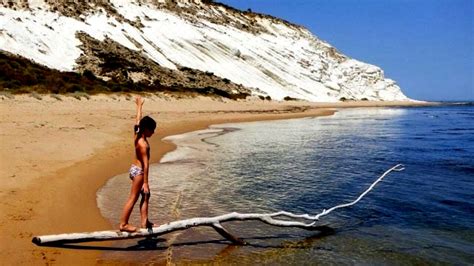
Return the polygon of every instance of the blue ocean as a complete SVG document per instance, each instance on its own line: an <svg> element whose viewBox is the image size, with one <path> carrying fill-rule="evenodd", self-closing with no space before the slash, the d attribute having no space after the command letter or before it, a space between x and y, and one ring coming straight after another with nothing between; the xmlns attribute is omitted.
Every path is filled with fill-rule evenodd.
<svg viewBox="0 0 474 266"><path fill-rule="evenodd" d="M157 263L199 263L304 265L311 264L442 264L472 265L474 261L474 104L464 103L428 107L362 108L339 109L334 115L325 117L215 125L208 129L169 137L179 147L151 167L151 220L160 223L198 216L214 216L234 211L263 213L284 210L296 213L316 214L335 205L352 201L386 170L399 163L405 166L405 171L391 173L357 204L348 208L337 210L322 218L318 223L328 229L322 232L293 228L272 227L257 221L231 222L223 225L250 244L246 246L233 246L210 228L195 228L165 236L152 242L133 240L110 244L113 249L104 253L103 261ZM98 204L103 215L116 225L130 188L129 179L125 173L111 179L98 193ZM139 215L135 212L131 221L137 225ZM136 252L133 256L123 250Z"/></svg>

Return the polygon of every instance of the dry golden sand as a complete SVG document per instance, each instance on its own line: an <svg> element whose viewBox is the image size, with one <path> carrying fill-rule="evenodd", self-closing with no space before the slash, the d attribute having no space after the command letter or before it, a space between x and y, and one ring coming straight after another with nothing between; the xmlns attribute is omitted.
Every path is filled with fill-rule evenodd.
<svg viewBox="0 0 474 266"><path fill-rule="evenodd" d="M36 235L105 230L116 228L101 216L96 204L96 192L111 177L127 171L132 159L132 129L135 113L133 101L124 96L100 95L80 100L70 97L61 96L61 101L46 95L39 100L27 95L0 99L0 163L0 261L0 265L33 264L96 264L99 252L95 250L65 249L46 247L38 247L31 243L31 238ZM207 128L210 124L328 115L333 114L336 108L370 106L417 105L413 103L387 102L318 103L296 102L232 101L198 97L193 99L173 99L164 97L148 96L144 106L144 114L153 116L157 121L159 128L151 139L152 162L158 162L163 154L175 148L173 144L161 141L162 137Z"/></svg>

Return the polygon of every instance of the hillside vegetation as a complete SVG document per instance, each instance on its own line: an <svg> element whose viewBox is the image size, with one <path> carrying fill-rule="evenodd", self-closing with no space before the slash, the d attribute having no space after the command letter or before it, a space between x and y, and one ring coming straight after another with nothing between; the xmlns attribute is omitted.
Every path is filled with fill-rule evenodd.
<svg viewBox="0 0 474 266"><path fill-rule="evenodd" d="M121 92L165 92L177 94L219 96L232 99L245 98L249 95L244 94L232 95L218 88L211 87L195 88L191 88L180 86L166 86L159 84L155 84L126 81L122 82L114 80L105 81L96 77L91 71L86 70L81 73L71 72L64 72L49 68L31 61L25 58L5 53L0 53L0 91L8 91L12 93L27 93L32 92L62 94L78 92L82 92L90 94Z"/></svg>

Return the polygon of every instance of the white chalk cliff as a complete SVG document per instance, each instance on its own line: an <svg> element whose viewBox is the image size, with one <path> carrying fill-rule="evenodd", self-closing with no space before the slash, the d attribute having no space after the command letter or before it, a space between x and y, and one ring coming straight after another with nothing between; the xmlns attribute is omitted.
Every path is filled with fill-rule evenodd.
<svg viewBox="0 0 474 266"><path fill-rule="evenodd" d="M100 59L87 57L98 48L90 48L86 53L84 40L78 34L100 42L116 43L132 53L134 57L140 56L170 70L178 70L184 67L208 72L251 90L253 95L269 96L273 99L280 100L287 96L316 102L335 102L342 98L358 100L409 100L393 80L385 78L383 71L379 67L361 62L342 54L329 44L319 39L305 28L270 16L241 11L204 0L161 1L115 0L76 4L49 0L24 0L12 4L4 3L0 8L0 50L22 56L53 69L79 72L91 67L95 75L107 79L107 75L100 72ZM152 81L157 77L150 77L136 69L128 69L127 77L134 80ZM106 49L111 45L103 45L101 49Z"/></svg>

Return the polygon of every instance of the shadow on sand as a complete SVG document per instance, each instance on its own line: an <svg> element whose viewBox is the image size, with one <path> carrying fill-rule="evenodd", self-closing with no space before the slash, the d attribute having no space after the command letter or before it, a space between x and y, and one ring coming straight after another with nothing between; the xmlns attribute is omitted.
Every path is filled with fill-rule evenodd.
<svg viewBox="0 0 474 266"><path fill-rule="evenodd" d="M42 244L41 246L68 249L88 250L111 251L135 251L158 250L165 250L171 247L192 246L206 244L217 244L225 246L220 253L228 253L241 246L242 245L231 244L227 239L200 241L195 241L179 243L174 243L170 245L166 245L166 239L158 237L149 237L138 241L135 245L133 245L126 247L102 246L88 245L65 243ZM321 226L314 229L319 232L310 236L298 241L285 241L282 243L276 245L256 244L251 243L252 240L281 239L285 239L285 237L275 236L254 237L248 238L242 238L247 242L246 246L257 248L274 248L297 249L303 249L311 246L316 240L321 239L327 236L335 234L336 231L332 228L328 226Z"/></svg>

